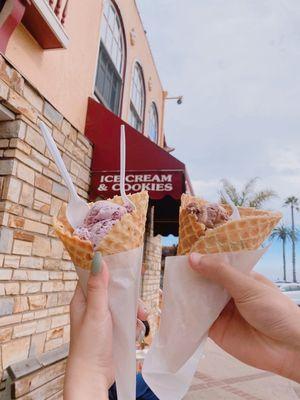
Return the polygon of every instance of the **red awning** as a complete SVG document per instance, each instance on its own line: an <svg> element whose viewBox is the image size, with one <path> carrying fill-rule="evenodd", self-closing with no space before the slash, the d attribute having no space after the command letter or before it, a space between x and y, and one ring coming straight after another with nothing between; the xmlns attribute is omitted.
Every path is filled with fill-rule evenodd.
<svg viewBox="0 0 300 400"><path fill-rule="evenodd" d="M86 124L86 136L91 140L94 145L94 150L91 168L92 175L90 195L91 200L95 200L97 197L106 198L119 194L119 167L120 161L119 156L120 128L121 124L126 124L126 192L133 193L143 190L148 190L151 199L156 200L169 196L178 201L185 190L192 191L186 170L185 165L118 117L99 103L92 99L89 99L88 110Z"/></svg>

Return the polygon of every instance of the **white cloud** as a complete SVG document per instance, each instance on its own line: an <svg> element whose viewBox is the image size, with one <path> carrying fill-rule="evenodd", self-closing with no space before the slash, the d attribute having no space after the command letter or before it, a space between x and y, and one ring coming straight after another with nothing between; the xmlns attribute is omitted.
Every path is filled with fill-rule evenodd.
<svg viewBox="0 0 300 400"><path fill-rule="evenodd" d="M286 147L282 149L278 149L278 151L269 155L270 159L270 164L273 168L279 172L285 173L292 174L292 176L286 176L285 179L290 178L294 179L294 175L297 174L298 176L298 181L300 178L300 148Z"/></svg>
<svg viewBox="0 0 300 400"><path fill-rule="evenodd" d="M164 86L172 95L184 94L184 103L180 106L170 100L166 105L165 129L169 145L177 147L174 155L186 163L197 191L207 190L210 196L216 191L220 180L225 177L241 185L253 176L261 176L263 185L268 186L277 191L283 199L291 194L300 195L298 172L300 165L300 108L300 76L298 72L300 63L300 1L293 0L191 0L184 2L177 0L137 0L140 11Z"/></svg>
<svg viewBox="0 0 300 400"><path fill-rule="evenodd" d="M151 0L137 0L141 14L164 87L173 95L184 94L184 103L180 106L170 100L166 105L165 130L169 144L176 147L174 155L187 164L196 193L215 201L221 178L228 178L240 188L248 179L257 176L262 179L257 187L270 187L278 193L279 198L269 203L267 207L283 210L285 222L290 223L289 209L282 209L283 200L290 195L300 196L300 76L299 72L300 58L300 0ZM281 261L278 257L269 263L276 262L278 272ZM300 226L300 213L296 221Z"/></svg>
<svg viewBox="0 0 300 400"><path fill-rule="evenodd" d="M220 187L220 181L218 180L212 180L208 181L202 180L193 180L192 183L193 188L195 192L195 195L205 198L207 200L212 201L216 201L218 196L218 191Z"/></svg>

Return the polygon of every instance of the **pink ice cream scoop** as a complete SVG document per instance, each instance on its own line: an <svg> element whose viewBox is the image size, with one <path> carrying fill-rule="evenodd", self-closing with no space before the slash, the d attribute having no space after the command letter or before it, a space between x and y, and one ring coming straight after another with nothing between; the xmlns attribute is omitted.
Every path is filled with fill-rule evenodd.
<svg viewBox="0 0 300 400"><path fill-rule="evenodd" d="M88 213L82 225L76 228L74 234L78 236L82 239L91 241L95 249L100 241L123 216L128 212L132 212L132 208L128 205L123 206L107 201L97 201L92 207Z"/></svg>

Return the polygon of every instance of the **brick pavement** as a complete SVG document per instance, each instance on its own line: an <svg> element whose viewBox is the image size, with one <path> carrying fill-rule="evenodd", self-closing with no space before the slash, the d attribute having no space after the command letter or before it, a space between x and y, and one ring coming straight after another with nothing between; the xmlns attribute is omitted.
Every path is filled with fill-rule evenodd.
<svg viewBox="0 0 300 400"><path fill-rule="evenodd" d="M236 360L224 352L217 346L213 342L209 341L207 347L205 358L202 360L196 373L189 391L183 400L270 400L296 400L300 399L300 385L291 381L268 372L262 371L248 366Z"/></svg>

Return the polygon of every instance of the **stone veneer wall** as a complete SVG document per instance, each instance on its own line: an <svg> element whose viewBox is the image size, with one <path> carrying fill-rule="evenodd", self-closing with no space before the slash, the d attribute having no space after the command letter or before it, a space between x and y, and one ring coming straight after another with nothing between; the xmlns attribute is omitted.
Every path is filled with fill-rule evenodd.
<svg viewBox="0 0 300 400"><path fill-rule="evenodd" d="M55 236L52 229L52 217L58 213L63 203L67 201L68 193L41 136L37 127L38 118L43 120L49 127L80 195L87 199L89 186L92 146L85 136L77 130L44 98L0 55L0 102L16 114L15 121L0 122L0 382L2 375L7 379L7 385L0 384L0 395L9 392L11 379L4 370L12 365L11 371L19 371L19 375L13 375L12 398L28 399L37 398L62 399L62 390L65 361L56 358L55 354L69 342L69 305L76 283L77 277L69 257L61 243ZM161 274L161 237L153 237L153 213L152 211L145 239L144 262L145 270L142 287L142 297L150 310L149 320L152 336L157 329L158 323L160 272ZM51 360L47 364L43 359L45 355ZM25 364L21 361L29 359Z"/></svg>
<svg viewBox="0 0 300 400"><path fill-rule="evenodd" d="M142 281L141 297L146 304L150 312L149 319L150 328L152 337L157 331L159 320L159 303L160 297L159 293L161 277L161 265L162 251L161 236L153 236L153 214L154 210L153 207L149 211L145 237L144 258L144 265L143 267L144 271Z"/></svg>
<svg viewBox="0 0 300 400"><path fill-rule="evenodd" d="M89 184L89 175L92 151L91 145L84 135L78 131L17 72L4 58L0 55L0 102L16 114L15 121L0 122L0 284L0 381L3 370L10 365L24 359L34 357L57 348L69 341L69 303L76 285L76 273L67 253L58 239L54 236L51 224L53 216L57 214L63 203L67 201L68 193L52 159L47 150L44 141L37 128L38 119L43 120L51 130L65 162L80 195L87 199Z"/></svg>
<svg viewBox="0 0 300 400"><path fill-rule="evenodd" d="M45 399L50 400L63 400L63 392L64 376L66 364L66 360L58 361L49 366L45 366L43 369L20 379L16 379L12 386L11 400L41 400Z"/></svg>
<svg viewBox="0 0 300 400"><path fill-rule="evenodd" d="M34 357L25 361L19 362L8 368L8 376L6 384L3 391L0 390L0 398L4 400L11 400L15 399L22 400L40 400L44 399L53 400L63 400L63 392L64 376L66 364L66 359L68 352L68 345L64 345L57 349L46 353L38 357Z"/></svg>

